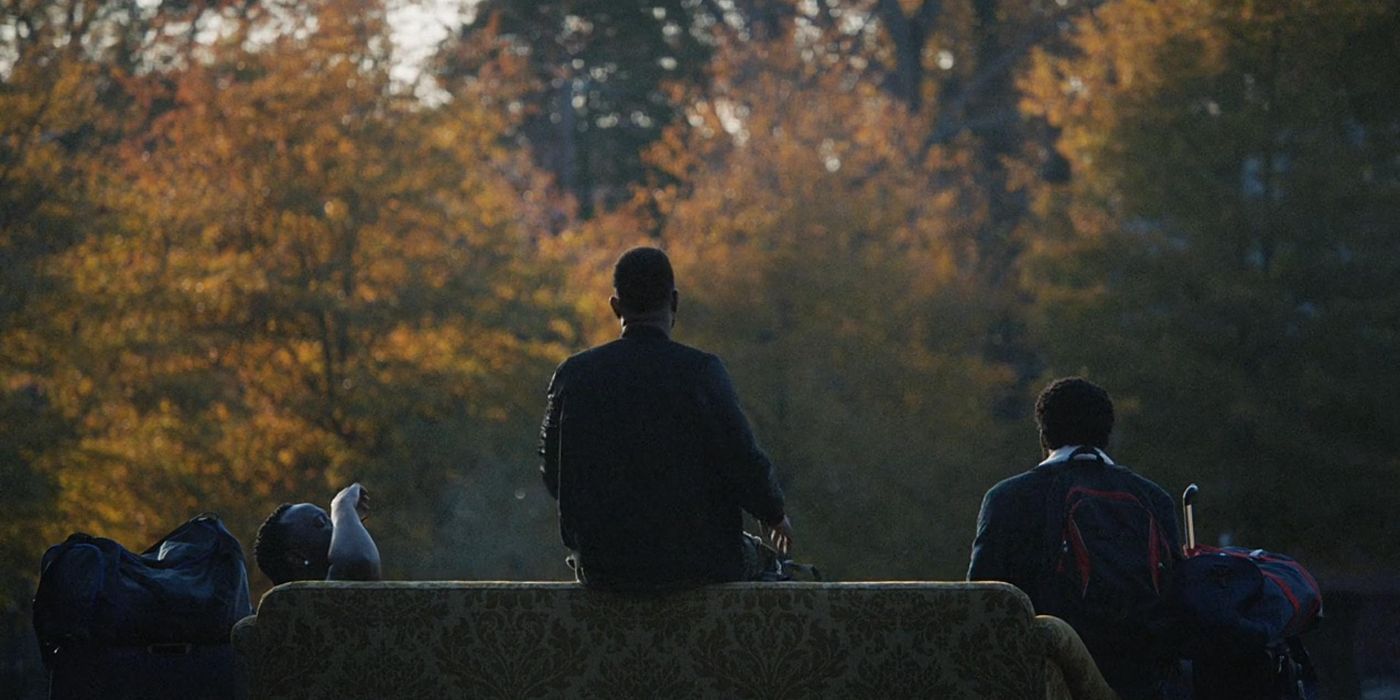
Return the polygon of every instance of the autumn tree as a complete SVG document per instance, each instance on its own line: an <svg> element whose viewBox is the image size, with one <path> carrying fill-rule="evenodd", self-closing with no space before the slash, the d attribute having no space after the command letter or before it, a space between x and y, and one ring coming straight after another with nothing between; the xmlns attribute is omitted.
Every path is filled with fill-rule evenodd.
<svg viewBox="0 0 1400 700"><path fill-rule="evenodd" d="M937 185L955 177L959 164L921 156L909 113L842 55L810 51L803 32L789 32L772 41L725 46L715 63L711 88L688 103L685 125L668 131L650 158L676 183L645 192L663 218L653 224L676 264L681 293L680 339L720 353L732 370L759 436L780 466L805 556L827 565L836 576L959 576L979 498L1007 449L991 407L1009 382L1007 369L984 360L980 348L988 320L969 264L977 255L971 231L949 213L956 199Z"/></svg>
<svg viewBox="0 0 1400 700"><path fill-rule="evenodd" d="M560 354L553 339L550 289L531 252L549 214L547 203L529 204L542 183L527 158L507 146L515 125L507 108L510 65L487 66L441 106L431 108L393 87L383 8L374 3L327 1L306 7L307 14L255 13L177 75L173 105L142 137L128 140L105 195L121 233L84 240L61 259L72 294L53 305L49 316L71 331L67 371L51 392L55 403L81 423L80 439L63 457L58 521L138 544L198 510L220 510L248 545L257 522L280 501L326 500L336 485L365 480L386 515L375 524L391 573L457 577L484 568L505 577L540 568L528 542L516 471L503 467L528 458L536 409L533 390ZM484 532L497 535L500 552L475 548ZM547 514L539 514L536 527L547 532Z"/></svg>
<svg viewBox="0 0 1400 700"><path fill-rule="evenodd" d="M1388 403L1400 382L1390 357L1396 353L1397 217L1400 92L1400 11L1390 2L1245 3L1117 0L1075 24L1074 55L1041 55L1024 78L1025 108L1060 129L1058 148L1071 166L1068 182L1038 190L1036 243L1026 285L1037 294L1038 336L1058 373L1087 371L1105 381L1127 411L1121 435L1126 459L1173 490L1201 481L1208 534L1297 552L1319 567L1358 572L1399 562L1394 444L1400 425Z"/></svg>
<svg viewBox="0 0 1400 700"><path fill-rule="evenodd" d="M0 488L9 503L0 516L0 604L26 598L41 549L65 530L53 514L62 485L58 456L82 430L79 418L59 408L52 391L64 369L60 349L70 345L69 329L52 321L53 304L72 293L60 259L77 243L111 232L110 210L101 200L103 172L115 148L160 106L140 97L141 85L158 86L168 68L188 59L198 35L217 20L237 17L246 7L232 2L143 3L68 0L46 2L0 1L0 445Z"/></svg>
<svg viewBox="0 0 1400 700"><path fill-rule="evenodd" d="M483 32L497 37L522 58L533 87L520 100L527 113L522 129L539 164L553 174L559 187L578 201L586 215L628 200L631 186L644 178L643 151L673 119L675 109L665 89L668 84L698 85L702 81L711 49L709 35L717 20L695 3L678 0L555 2L487 0L474 6L475 19L461 30L468 47ZM459 52L443 67L448 74L472 70L483 54L478 51Z"/></svg>
<svg viewBox="0 0 1400 700"><path fill-rule="evenodd" d="M42 543L30 541L35 523L43 521L55 498L56 482L38 463L46 451L71 435L70 425L51 409L40 379L50 369L43 358L25 352L18 330L26 325L33 301L52 284L39 267L47 255L68 245L79 236L82 218L92 210L83 190L83 162L71 140L93 117L97 100L91 85L92 66L48 52L40 59L38 48L12 34L6 42L8 64L0 88L0 379L0 490L11 504L0 515L0 607L25 597L21 591L30 577L24 574L42 551Z"/></svg>

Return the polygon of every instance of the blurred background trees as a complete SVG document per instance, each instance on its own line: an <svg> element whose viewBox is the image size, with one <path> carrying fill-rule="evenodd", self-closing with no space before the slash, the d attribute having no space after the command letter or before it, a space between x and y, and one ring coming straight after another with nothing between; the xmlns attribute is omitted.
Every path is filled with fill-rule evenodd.
<svg viewBox="0 0 1400 700"><path fill-rule="evenodd" d="M652 160L680 184L657 192L658 236L673 256L682 288L683 337L722 354L735 375L759 434L780 463L793 515L810 542L818 542L836 575L927 576L942 566L950 578L966 553L962 535L913 539L901 523L918 529L974 520L984 485L977 476L995 472L1015 459L1014 441L991 410L1015 374L981 352L994 314L976 275L976 228L959 215L960 168L937 157L921 155L919 122L900 100L870 82L851 57L832 50L817 61L804 58L807 42L820 46L830 38L816 34L758 45L731 43L716 59L713 87L689 105L687 122L652 152ZM976 450L953 434L983 436L986 446Z"/></svg>
<svg viewBox="0 0 1400 700"><path fill-rule="evenodd" d="M1081 371L1103 378L1129 410L1120 438L1134 465L1175 485L1197 480L1210 495L1208 523L1240 542L1283 542L1312 565L1354 572L1391 570L1400 551L1399 490L1361 486L1393 483L1399 466L1389 437L1400 429L1396 413L1385 408L1400 379L1394 364L1400 188L1400 8L1390 2L1254 4L1115 2L1075 23L1074 53L1060 57L1041 51L1022 78L1025 110L1059 130L1058 147L1073 175L1061 184L1035 184L1036 213L1024 269L1037 345L1057 373Z"/></svg>
<svg viewBox="0 0 1400 700"><path fill-rule="evenodd" d="M712 43L709 29L717 20L696 3L679 0L590 0L585 2L485 0L474 5L475 20L461 28L462 38L468 42L484 33L496 38L507 52L520 56L532 83L520 102L528 109L522 129L539 164L552 175L557 186L579 203L586 215L613 207L630 198L629 187L642 178L646 170L640 155L674 117L677 109L666 93L671 87L703 84ZM472 74L483 59L479 52L469 51L448 55L443 65L447 74Z"/></svg>
<svg viewBox="0 0 1400 700"><path fill-rule="evenodd" d="M855 0L464 3L465 16L407 83L390 20L399 4L371 0L151 2L0 0L0 496L0 606L22 611L44 547L82 529L140 547L198 511L218 510L248 546L259 521L280 501L321 501L351 479L369 486L388 575L409 578L565 578L552 505L536 479L533 437L551 369L566 355L616 334L606 303L610 262L628 245L652 242L673 254L683 297L678 339L721 353L790 493L801 556L845 578L961 578L981 492L1039 461L1030 402L1049 377L1083 372L1111 389L1122 415L1114 455L1176 491L1192 480L1205 486L1203 534L1296 553L1325 576L1368 576L1400 566L1395 412L1384 408L1397 391L1397 196L1400 186L1400 15L1393 2L1154 0Z"/></svg>

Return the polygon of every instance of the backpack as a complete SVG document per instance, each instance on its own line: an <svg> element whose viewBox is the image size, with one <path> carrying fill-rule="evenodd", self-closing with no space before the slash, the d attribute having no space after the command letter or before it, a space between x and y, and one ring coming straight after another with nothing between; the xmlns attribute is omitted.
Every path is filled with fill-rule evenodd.
<svg viewBox="0 0 1400 700"><path fill-rule="evenodd" d="M1163 629L1169 624L1163 594L1169 590L1171 569L1175 557L1165 525L1160 523L1137 477L1124 467L1107 463L1096 449L1081 446L1064 462L1043 467L1053 473L1053 483L1047 493L1046 558L1037 597L1039 611L1062 618L1075 628L1091 651L1149 652L1156 648ZM1080 455L1091 455L1093 460L1075 459Z"/></svg>
<svg viewBox="0 0 1400 700"><path fill-rule="evenodd" d="M33 607L33 622L46 666L51 666L60 649L172 644L227 644L233 624L252 613L245 563L241 546L215 515L205 513L190 520L138 555L112 540L77 532L45 552Z"/></svg>

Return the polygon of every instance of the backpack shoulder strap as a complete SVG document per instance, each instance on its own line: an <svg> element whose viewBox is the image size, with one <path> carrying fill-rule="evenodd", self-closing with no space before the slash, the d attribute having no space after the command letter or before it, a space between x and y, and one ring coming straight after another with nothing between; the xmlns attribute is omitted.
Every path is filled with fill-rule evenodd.
<svg viewBox="0 0 1400 700"><path fill-rule="evenodd" d="M1074 476L1073 459L1038 467L1037 471L1044 471L1048 480L1042 510L1044 521L1042 539L1041 560L1037 569L1039 579L1037 587L1054 575L1061 549L1065 514L1065 502Z"/></svg>

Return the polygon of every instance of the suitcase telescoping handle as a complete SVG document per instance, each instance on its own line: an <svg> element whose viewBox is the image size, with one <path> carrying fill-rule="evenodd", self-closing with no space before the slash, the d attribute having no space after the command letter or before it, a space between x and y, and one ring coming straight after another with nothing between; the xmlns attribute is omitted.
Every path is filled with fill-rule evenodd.
<svg viewBox="0 0 1400 700"><path fill-rule="evenodd" d="M1196 549L1196 540L1193 511L1194 509L1194 498L1199 489L1197 485L1192 483L1184 491L1182 497L1186 535L1186 544L1187 554Z"/></svg>

